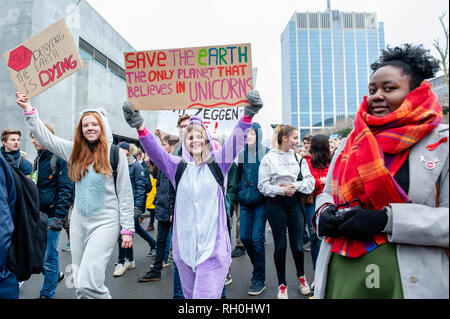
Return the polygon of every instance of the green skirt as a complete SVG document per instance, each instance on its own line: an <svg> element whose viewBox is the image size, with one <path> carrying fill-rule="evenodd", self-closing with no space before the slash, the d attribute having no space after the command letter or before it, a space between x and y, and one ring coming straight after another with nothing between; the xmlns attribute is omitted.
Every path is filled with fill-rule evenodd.
<svg viewBox="0 0 450 319"><path fill-rule="evenodd" d="M403 295L399 270L396 253L396 246L390 243L385 243L372 251L358 258L352 258L346 257L333 253L329 265L325 299L403 299Z"/></svg>

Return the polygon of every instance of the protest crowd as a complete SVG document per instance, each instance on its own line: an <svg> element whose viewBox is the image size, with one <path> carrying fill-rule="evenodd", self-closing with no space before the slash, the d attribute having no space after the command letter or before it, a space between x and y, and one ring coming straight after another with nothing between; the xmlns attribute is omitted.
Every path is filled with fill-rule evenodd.
<svg viewBox="0 0 450 319"><path fill-rule="evenodd" d="M148 130L141 114L130 101L122 102L123 124L135 129L141 146L124 141L115 146L106 112L101 108L83 110L72 141L59 138L49 123L44 123L25 92L16 92L19 116L23 116L38 156L31 162L20 149L21 132L14 129L3 130L0 164L0 298L18 299L20 283L41 272L44 280L38 299L54 299L57 285L65 280L66 274L60 270L58 250L59 235L64 227L70 241L63 250L71 254L77 298L107 299L112 297L105 283L105 276L121 277L136 265L133 244L137 234L148 244L148 257L154 257L152 266L137 278L129 278L141 282L160 281L163 268L173 265L173 298L198 299L226 299L226 285L231 282L230 269L233 257L245 256L254 268L249 275L248 296L266 294L266 298L289 299L289 291L297 289L302 295L317 299L370 298L404 299L449 298L449 168L448 125L441 124L443 111L429 81L439 69L439 63L421 46L406 44L383 50L379 59L373 63L367 94L361 102L349 136L317 134L299 137L300 128L285 124L276 126L269 147L263 145L263 130L257 120L260 108L277 107L265 105L258 91L249 89L244 113L228 137L213 136L201 117L183 115L172 125L178 129L178 136ZM286 258L293 258L297 281L289 284L286 279ZM274 255L266 257L265 236L268 226L273 237ZM370 285L368 267L376 265L379 276L377 290ZM312 258L314 277L306 278L305 257ZM276 296L265 293L268 280L278 283ZM267 262L275 264L276 278L266 276ZM115 264L113 274L105 272L110 262ZM236 239L232 240L231 230L236 226ZM150 216L148 225L142 225L146 215ZM118 257L112 254L118 244ZM34 219L26 210L36 212ZM305 254L304 242L310 246ZM149 233L156 229L156 238Z"/></svg>

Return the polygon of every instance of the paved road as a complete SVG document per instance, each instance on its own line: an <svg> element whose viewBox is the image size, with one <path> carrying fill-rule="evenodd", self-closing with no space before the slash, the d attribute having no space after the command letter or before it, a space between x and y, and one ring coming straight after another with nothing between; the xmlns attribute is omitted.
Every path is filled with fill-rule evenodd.
<svg viewBox="0 0 450 319"><path fill-rule="evenodd" d="M128 271L121 277L116 278L112 275L118 254L117 246L106 271L106 285L109 289L111 296L115 299L171 299L173 295L172 283L173 269L172 265L162 270L162 280L156 282L138 283L137 278L144 274L153 262L153 257L146 257L148 250L148 244L140 237L136 235L134 246L134 255L137 267ZM277 293L277 280L273 257L274 246L272 234L268 228L268 222L266 228L266 289L260 296L251 296L247 294L252 271L252 265L247 255L232 259L231 272L233 283L227 286L227 299L276 299ZM71 261L71 254L60 250L67 244L67 236L64 230L60 234L59 246L60 270L66 272L68 278L59 284L56 291L55 299L75 299L75 290L72 286L70 265ZM307 298L299 293L296 278L295 267L290 249L288 248L286 267L289 299L302 299ZM19 299L33 299L39 297L39 292L42 286L43 275L34 275L21 286ZM305 252L305 270L308 281L312 281L313 274L311 256L309 252ZM233 226L232 233L232 247L234 247L235 230ZM148 218L144 218L143 226L148 226ZM149 233L156 239L156 230Z"/></svg>

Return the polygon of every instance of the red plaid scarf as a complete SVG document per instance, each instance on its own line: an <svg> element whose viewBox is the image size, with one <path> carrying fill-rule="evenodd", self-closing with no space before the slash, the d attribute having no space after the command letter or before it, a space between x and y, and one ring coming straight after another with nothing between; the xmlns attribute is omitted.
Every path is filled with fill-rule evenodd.
<svg viewBox="0 0 450 319"><path fill-rule="evenodd" d="M367 95L365 96L356 115L354 126L354 130L350 133L345 146L337 158L333 169L332 194L336 204L346 203L358 198L363 208L379 210L391 203L397 203L412 202L397 183L393 177L407 159L411 147L432 131L442 121L442 110L436 95L432 92L430 83L424 81L419 87L409 93L399 108L389 114L379 118L368 113ZM332 252L340 254L344 256L356 258L369 252L387 241L387 236L383 234L376 234L371 241L363 242L343 237L337 238L327 238L327 242L332 243Z"/></svg>

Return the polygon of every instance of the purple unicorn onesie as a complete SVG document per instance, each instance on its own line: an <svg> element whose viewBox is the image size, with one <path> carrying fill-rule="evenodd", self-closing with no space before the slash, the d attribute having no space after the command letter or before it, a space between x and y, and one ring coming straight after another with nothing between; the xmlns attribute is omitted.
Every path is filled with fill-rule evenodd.
<svg viewBox="0 0 450 319"><path fill-rule="evenodd" d="M209 167L205 163L213 159L218 165L225 178L233 161L246 144L247 135L252 124L252 118L262 106L262 102L257 91L250 91L247 97L251 105L246 107L243 117L239 120L228 140L220 150L216 151L210 134L199 117L191 117L189 126L185 130L182 145L182 158L168 154L159 144L154 135L147 130L143 124L143 120L138 111L134 111L130 103L126 101L123 107L125 118L129 125L138 129L139 140L152 161L170 180L177 190L173 224L173 257L179 271L183 293L186 299L220 299L231 261L231 247L228 232L224 198L221 186L217 182ZM187 145L186 139L191 125L203 128L207 140L208 156L200 163L195 163ZM175 177L178 166L182 159L187 163L186 168L176 186Z"/></svg>

